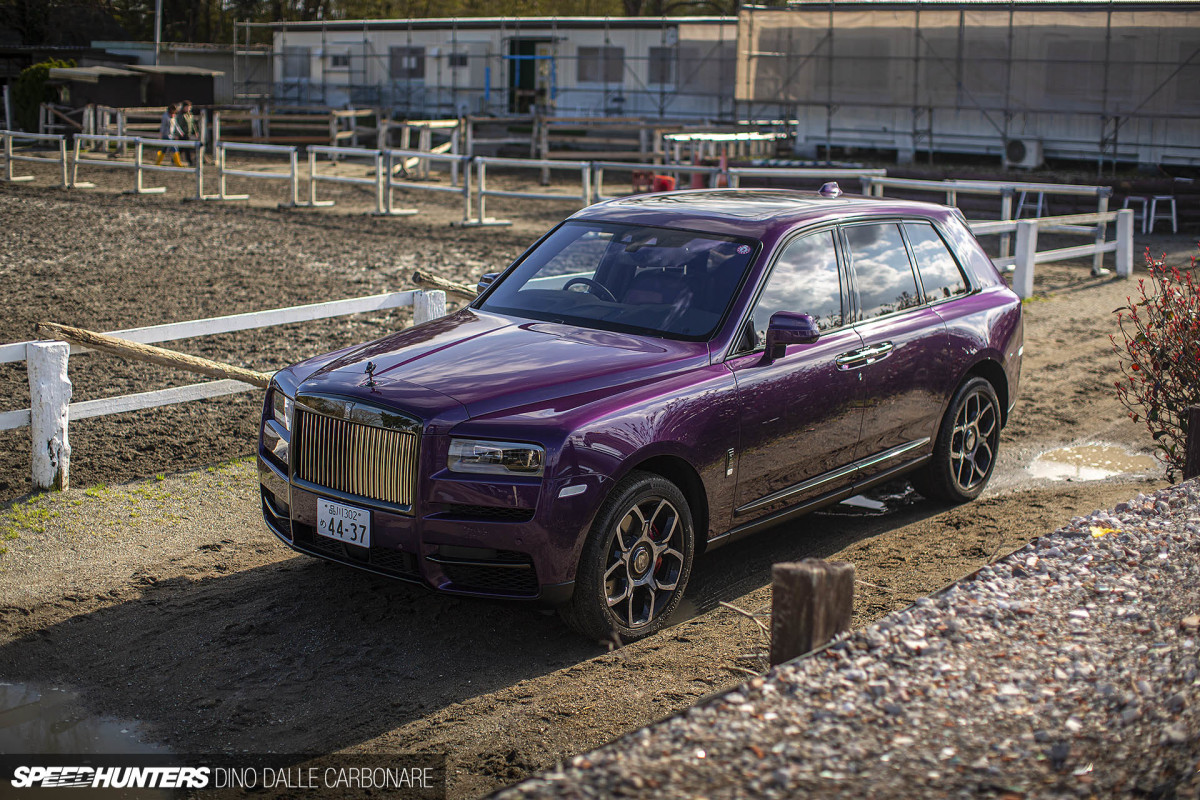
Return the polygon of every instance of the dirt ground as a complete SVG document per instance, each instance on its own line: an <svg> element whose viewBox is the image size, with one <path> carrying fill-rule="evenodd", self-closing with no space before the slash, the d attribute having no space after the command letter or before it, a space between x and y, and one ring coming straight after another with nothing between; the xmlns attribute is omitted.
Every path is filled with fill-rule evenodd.
<svg viewBox="0 0 1200 800"><path fill-rule="evenodd" d="M764 644L754 626L719 602L753 610L768 602L771 563L808 557L846 559L857 567L856 626L910 603L1068 520L1162 484L1158 477L1122 476L1099 482L1046 482L1026 470L1038 452L1064 445L1102 441L1149 453L1149 434L1128 420L1112 393L1114 315L1135 283L1089 277L1086 265L1039 265L1038 298L1026 304L1026 351L1019 402L1004 436L997 477L979 502L948 509L911 496L880 515L841 508L793 522L698 560L678 625L653 638L613 652L572 636L554 615L532 607L442 597L293 554L274 541L260 521L251 454L259 397L253 394L72 423L72 491L28 499L29 437L0 433L0 500L0 533L9 552L0 557L0 680L79 690L90 712L139 722L145 736L181 752L443 752L449 754L450 797L477 797L742 681ZM107 330L404 289L415 266L463 281L504 265L571 207L560 203L515 217L511 229L451 229L458 208L439 196L416 195L422 216L389 220L345 212L366 209L366 196L346 190L332 211L281 211L271 207L181 202L182 185L163 198L116 195L129 176L120 174L89 193L0 184L0 287L5 298L0 341L24 341L42 319ZM175 343L184 350L268 371L307 354L370 337L404 323L403 314L381 314ZM194 382L191 376L87 354L70 360L76 400ZM0 368L0 411L29 404L22 364ZM1182 258L1194 249L1192 236L1139 238L1138 244ZM495 200L495 213L517 213Z"/></svg>

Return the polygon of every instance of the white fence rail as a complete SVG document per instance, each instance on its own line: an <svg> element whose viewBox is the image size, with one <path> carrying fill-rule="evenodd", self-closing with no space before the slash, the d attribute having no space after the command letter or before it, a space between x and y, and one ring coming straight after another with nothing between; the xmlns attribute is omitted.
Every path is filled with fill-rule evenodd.
<svg viewBox="0 0 1200 800"><path fill-rule="evenodd" d="M204 197L209 200L249 200L249 194L229 194L227 186L227 177L235 177L260 180L289 180L289 201L279 205L283 207L295 207L301 205L299 197L299 170L298 153L296 146L226 142L219 142L214 155L218 172L218 194ZM227 155L229 151L262 155L281 155L287 158L286 172L230 168L227 163Z"/></svg>
<svg viewBox="0 0 1200 800"><path fill-rule="evenodd" d="M679 186L679 177L683 175L702 176L702 181L710 188L717 188L722 171L719 166L709 166L678 164L657 165L610 161L594 161L592 165L593 174L592 181L594 203L628 195L604 194L604 173L614 171L626 173L642 172L668 176L675 179L677 188L687 188Z"/></svg>
<svg viewBox="0 0 1200 800"><path fill-rule="evenodd" d="M472 199L471 158L455 154L437 153L426 150L388 149L384 151L385 186L384 202L386 213L394 215L418 213L416 209L400 209L395 206L394 189L461 194L464 201L463 222L471 220ZM429 178L429 164L444 163L451 167L451 185L410 180L396 181L396 173L407 174L414 169L422 178ZM457 177L460 170L464 176L460 187Z"/></svg>
<svg viewBox="0 0 1200 800"><path fill-rule="evenodd" d="M95 167L132 169L135 175L134 186L128 193L139 194L165 194L166 187L148 187L144 185L144 172L167 172L193 175L195 179L195 199L203 199L203 163L201 142L188 140L167 140L138 137L86 134L74 134L74 149L70 184L72 188L95 188L93 183L78 181L78 170L81 163ZM165 155L170 150L188 149L194 151L193 166L180 166L145 163L145 150L146 145ZM86 157L83 148L84 143L101 144L105 153L109 144L115 144L119 147L133 146L134 157L132 161L109 158L96 158Z"/></svg>
<svg viewBox="0 0 1200 800"><path fill-rule="evenodd" d="M1097 214L1106 214L1112 193L1111 187L1099 186L1026 182L1006 182L963 180L947 180L939 181L882 177L863 177L861 181L863 194L882 197L887 188L931 192L944 195L946 205L957 206L959 194L970 195L997 196L1001 199L1000 220L1005 221L1020 217L1028 195L1035 195L1038 199L1036 205L1040 217L1044 195L1096 197L1097 201ZM1011 255L1011 240L1008 234L1002 234L1000 242L1000 256L1005 259ZM1104 223L1098 223L1093 230L1097 246L1103 244L1106 234ZM1103 265L1103 252L1095 251L1093 269L1098 271ZM1018 200L1015 214L1013 206L1014 197Z"/></svg>
<svg viewBox="0 0 1200 800"><path fill-rule="evenodd" d="M255 390L252 385L232 380L219 380L70 404L71 387L67 374L68 355L89 352L86 348L59 342L30 341L0 345L0 364L26 361L30 388L31 408L0 412L0 431L33 427L33 472L35 489L68 488L70 450L68 434L68 419L85 419ZM411 290L279 309L114 331L108 335L147 344L254 329L408 306L414 307L414 325L446 315L445 292L438 290Z"/></svg>
<svg viewBox="0 0 1200 800"><path fill-rule="evenodd" d="M779 178L794 181L818 181L822 182L840 180L885 177L887 173L886 169L818 168L753 167L731 168L727 170L729 177L729 187L739 189L742 177L753 178Z"/></svg>
<svg viewBox="0 0 1200 800"><path fill-rule="evenodd" d="M525 199L569 200L579 202L582 208L592 203L591 174L592 162L584 161L487 157L475 157L476 173L476 193L478 200L478 217L463 221L463 225L473 226L510 225L510 221L487 217L485 200L489 197L503 197ZM574 193L549 191L537 192L487 189L486 171L489 165L514 169L536 169L543 173L550 170L564 170L577 171L580 176L581 191Z"/></svg>
<svg viewBox="0 0 1200 800"><path fill-rule="evenodd" d="M1065 260L1093 255L1097 259L1102 259L1104 253L1115 252L1116 272L1119 277L1127 278L1132 275L1133 261L1134 212L1129 208L1121 211L1019 220L977 221L968 223L972 231L977 236L992 234L1016 234L1016 255L1000 257L992 260L1000 267L1013 266L1012 288L1022 298L1030 297L1033 292L1034 268L1036 264ZM1086 223L1091 223L1097 227L1116 221L1116 239L1112 241L1101 239L1091 244L1038 252L1037 247L1039 231L1058 233L1091 235L1095 229Z"/></svg>
<svg viewBox="0 0 1200 800"><path fill-rule="evenodd" d="M24 133L0 129L0 135L3 139L2 151L5 164L4 169L4 180L11 182L24 182L34 180L34 175L14 175L13 164L18 161L40 163L50 163L59 165L61 172L62 188L68 188L68 161L66 137L62 135ZM57 144L57 159L41 156L32 156L17 152L14 147L14 141L50 142Z"/></svg>

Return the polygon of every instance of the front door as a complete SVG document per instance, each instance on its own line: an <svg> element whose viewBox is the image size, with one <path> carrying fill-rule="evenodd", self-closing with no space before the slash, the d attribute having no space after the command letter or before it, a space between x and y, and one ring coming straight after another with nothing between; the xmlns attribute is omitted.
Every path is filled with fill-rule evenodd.
<svg viewBox="0 0 1200 800"><path fill-rule="evenodd" d="M861 428L860 373L839 364L839 357L862 349L862 340L849 322L848 285L840 265L834 230L806 234L785 245L768 278L752 317L756 342L727 362L735 375L741 412L741 452L737 460L738 480L734 524L739 524L851 484L855 476L851 464ZM763 364L763 343L769 317L780 310L811 314L823 333L815 344L793 344L770 364Z"/></svg>

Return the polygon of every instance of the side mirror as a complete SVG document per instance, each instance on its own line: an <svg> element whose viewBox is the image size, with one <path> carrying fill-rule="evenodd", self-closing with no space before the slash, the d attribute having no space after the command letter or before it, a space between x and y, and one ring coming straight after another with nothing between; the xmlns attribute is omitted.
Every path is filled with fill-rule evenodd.
<svg viewBox="0 0 1200 800"><path fill-rule="evenodd" d="M476 286L477 293L482 294L487 287L492 283L493 283L500 273L495 272L491 273L487 273L482 275Z"/></svg>
<svg viewBox="0 0 1200 800"><path fill-rule="evenodd" d="M820 331L815 319L807 314L785 311L778 311L771 316L766 333L765 349L762 364L770 364L784 355L786 346L790 344L813 344L820 338Z"/></svg>

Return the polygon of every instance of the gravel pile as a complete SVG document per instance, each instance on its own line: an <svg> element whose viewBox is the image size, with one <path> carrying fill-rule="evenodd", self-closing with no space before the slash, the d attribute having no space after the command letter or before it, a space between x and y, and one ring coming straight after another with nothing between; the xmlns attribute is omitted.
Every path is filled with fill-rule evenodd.
<svg viewBox="0 0 1200 800"><path fill-rule="evenodd" d="M847 637L820 652L781 667L703 705L663 721L500 793L499 797L823 797L1062 797L1131 796L1196 798L1200 792L1200 483L1192 481L1081 518L947 589Z"/></svg>

